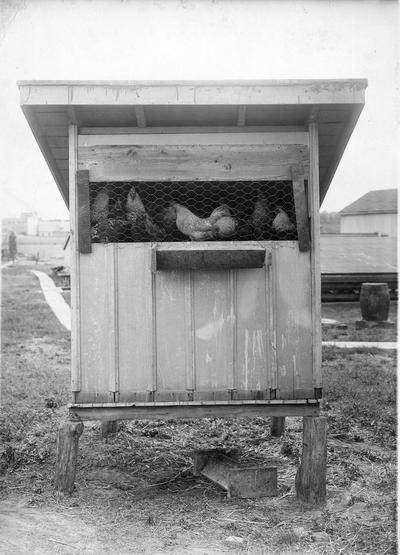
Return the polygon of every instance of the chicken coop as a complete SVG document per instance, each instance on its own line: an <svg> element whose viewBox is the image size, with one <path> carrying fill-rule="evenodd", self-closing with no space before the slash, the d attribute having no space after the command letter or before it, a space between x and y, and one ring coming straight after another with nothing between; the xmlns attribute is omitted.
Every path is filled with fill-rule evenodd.
<svg viewBox="0 0 400 555"><path fill-rule="evenodd" d="M71 219L72 399L69 408L71 423L94 419L105 420L221 416L318 417L322 392L321 363L319 233L319 209L363 106L367 80L304 80L246 82L63 82L42 81L20 82L21 106L69 210Z"/></svg>

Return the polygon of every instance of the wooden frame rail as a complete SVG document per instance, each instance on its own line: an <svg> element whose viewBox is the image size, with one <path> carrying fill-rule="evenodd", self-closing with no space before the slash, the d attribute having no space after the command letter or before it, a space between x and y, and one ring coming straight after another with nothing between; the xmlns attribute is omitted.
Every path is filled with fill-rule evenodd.
<svg viewBox="0 0 400 555"><path fill-rule="evenodd" d="M319 416L320 407L318 400L300 400L287 402L277 401L238 401L222 402L214 401L197 403L193 402L186 402L176 403L172 402L134 403L113 403L73 404L69 405L69 414L71 419L92 420L126 420L147 419L151 420L183 418L190 419L208 417L267 417L276 416L280 417L287 416Z"/></svg>

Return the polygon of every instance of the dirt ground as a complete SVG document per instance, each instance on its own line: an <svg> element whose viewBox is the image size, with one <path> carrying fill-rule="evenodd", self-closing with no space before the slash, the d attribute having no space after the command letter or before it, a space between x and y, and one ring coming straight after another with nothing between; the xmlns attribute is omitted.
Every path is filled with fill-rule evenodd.
<svg viewBox="0 0 400 555"><path fill-rule="evenodd" d="M294 492L294 480L301 449L301 418L289 418L283 438L271 438L268 418L240 419L205 419L198 421L122 422L116 435L102 440L98 423L86 424L81 440L75 492L69 497L54 492L53 479L57 428L66 413L69 383L69 334L57 321L46 305L37 280L24 266L4 270L2 304L2 380L0 426L0 554L95 553L207 554L218 553L319 553L396 553L395 509L396 505L396 357L393 351L324 348L324 388L323 410L329 421L327 503L320 507L305 506L297 501ZM205 479L192 475L192 454L195 449L211 447L238 448L240 460L253 464L275 464L278 469L278 497L257 499L227 499L225 492ZM342 318L351 318L342 309Z"/></svg>

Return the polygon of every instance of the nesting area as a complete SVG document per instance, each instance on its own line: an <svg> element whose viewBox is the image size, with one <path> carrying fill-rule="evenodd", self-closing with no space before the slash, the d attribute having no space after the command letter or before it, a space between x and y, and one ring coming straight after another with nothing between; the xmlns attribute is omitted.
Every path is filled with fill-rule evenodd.
<svg viewBox="0 0 400 555"><path fill-rule="evenodd" d="M123 242L206 241L297 240L296 219L292 185L292 181L212 181L146 182L132 181L130 182L99 182L90 184L90 208L91 242L96 243Z"/></svg>

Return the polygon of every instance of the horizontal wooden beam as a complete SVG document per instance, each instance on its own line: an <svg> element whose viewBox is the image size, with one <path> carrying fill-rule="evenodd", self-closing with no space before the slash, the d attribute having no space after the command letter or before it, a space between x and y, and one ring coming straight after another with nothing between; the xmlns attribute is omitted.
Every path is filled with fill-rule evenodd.
<svg viewBox="0 0 400 555"><path fill-rule="evenodd" d="M150 82L146 83L114 82L72 82L68 83L58 82L20 82L19 85L22 105L130 105L201 105L224 104L249 105L272 104L278 105L364 103L364 92L367 85L366 80L308 80L249 82L175 82Z"/></svg>
<svg viewBox="0 0 400 555"><path fill-rule="evenodd" d="M79 127L79 135L94 135L149 134L175 134L208 133L262 133L297 132L307 132L305 125L300 125L252 126L244 126L240 127L236 126L173 126L153 127L149 126L144 128L140 127Z"/></svg>
<svg viewBox="0 0 400 555"><path fill-rule="evenodd" d="M129 133L114 135L103 134L93 135L78 135L78 147L111 146L130 146L134 145L165 146L169 145L184 146L199 146L220 145L228 148L231 145L298 145L309 146L309 133L302 131L290 132L283 130L279 132L246 132L246 128L243 126L243 133L237 133L222 132L218 133L191 133L187 131L184 133L167 133L163 134L153 133L148 133L144 134L140 133Z"/></svg>
<svg viewBox="0 0 400 555"><path fill-rule="evenodd" d="M198 181L219 180L291 180L291 166L302 163L307 174L309 157L307 146L303 145L223 145L198 146L182 145L137 145L131 141L131 145L121 146L108 146L78 147L78 168L90 170L90 182L113 181L130 181L134 180L153 181L194 180Z"/></svg>
<svg viewBox="0 0 400 555"><path fill-rule="evenodd" d="M70 416L86 420L108 420L145 419L154 420L161 419L219 417L245 417L294 416L319 416L319 402L288 402L284 403L280 402L256 401L252 402L232 401L231 402L173 403L144 403L132 404L126 403L122 404L77 404L69 406Z"/></svg>
<svg viewBox="0 0 400 555"><path fill-rule="evenodd" d="M262 268L265 264L266 249L261 247L243 248L234 248L230 247L223 249L216 249L211 246L205 250L201 245L198 249L193 245L192 249L167 248L169 249L155 248L155 264L154 271L165 270L199 270L203 269L212 270L234 269L245 268Z"/></svg>

